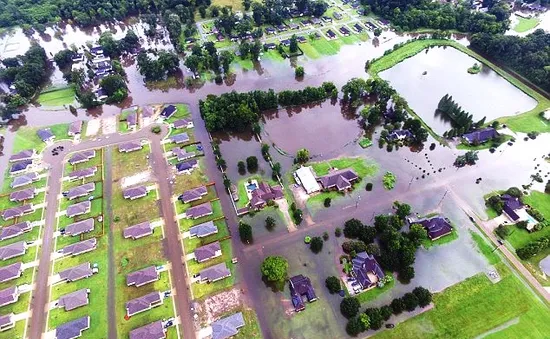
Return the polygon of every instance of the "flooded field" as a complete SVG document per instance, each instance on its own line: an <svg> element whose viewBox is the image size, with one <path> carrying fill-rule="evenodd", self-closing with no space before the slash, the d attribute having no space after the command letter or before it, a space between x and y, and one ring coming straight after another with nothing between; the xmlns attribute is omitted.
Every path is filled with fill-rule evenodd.
<svg viewBox="0 0 550 339"><path fill-rule="evenodd" d="M441 134L450 129L450 124L435 114L439 100L446 94L451 95L460 106L466 111L473 114L474 120L478 120L486 116L488 122L498 117L514 115L528 111L536 106L536 101L515 87L488 67L483 67L482 71L476 75L468 74L467 69L473 66L477 61L471 57L453 48L432 48L400 63L390 69L379 74L382 78L389 81L394 88L407 100L410 106L436 133Z"/></svg>

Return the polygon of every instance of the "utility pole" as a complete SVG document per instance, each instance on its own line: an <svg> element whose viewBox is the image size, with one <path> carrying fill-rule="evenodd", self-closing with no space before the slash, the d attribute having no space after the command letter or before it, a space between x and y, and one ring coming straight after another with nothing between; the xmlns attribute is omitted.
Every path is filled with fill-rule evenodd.
<svg viewBox="0 0 550 339"><path fill-rule="evenodd" d="M438 207L440 206L446 196L449 191L448 189L447 189L444 194L439 203L438 202Z"/></svg>

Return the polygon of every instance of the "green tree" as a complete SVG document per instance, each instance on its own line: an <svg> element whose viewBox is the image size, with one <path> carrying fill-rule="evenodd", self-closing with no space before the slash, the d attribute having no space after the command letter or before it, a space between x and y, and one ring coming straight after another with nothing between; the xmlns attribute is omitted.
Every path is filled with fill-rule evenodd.
<svg viewBox="0 0 550 339"><path fill-rule="evenodd" d="M393 314L397 315L402 313L405 309L405 305L403 299L401 298L395 298L397 299L393 299L390 305L390 306L392 310Z"/></svg>
<svg viewBox="0 0 550 339"><path fill-rule="evenodd" d="M234 55L231 51L227 50L225 50L220 53L220 57L219 57L223 70L226 75L230 73L230 66L231 64L234 60Z"/></svg>
<svg viewBox="0 0 550 339"><path fill-rule="evenodd" d="M358 299L354 297L345 297L342 301L340 305L340 310L342 314L343 315L347 318L349 319L354 317L358 314L360 307L360 303Z"/></svg>
<svg viewBox="0 0 550 339"><path fill-rule="evenodd" d="M280 282L286 280L287 276L288 266L288 262L284 257L278 256L268 256L263 260L261 267L261 273L268 281L273 282Z"/></svg>
<svg viewBox="0 0 550 339"><path fill-rule="evenodd" d="M297 78L301 78L305 75L305 71L303 66L297 66L295 69L295 75Z"/></svg>
<svg viewBox="0 0 550 339"><path fill-rule="evenodd" d="M74 55L74 51L67 49L59 51L55 54L54 59L57 65L60 69L64 69L72 64L72 59Z"/></svg>
<svg viewBox="0 0 550 339"><path fill-rule="evenodd" d="M272 230L276 226L276 222L274 218L270 216L268 216L265 221L265 225L268 230Z"/></svg>
<svg viewBox="0 0 550 339"><path fill-rule="evenodd" d="M309 152L307 149L303 148L298 150L296 156L296 160L297 162L302 164L307 162L309 159Z"/></svg>
<svg viewBox="0 0 550 339"><path fill-rule="evenodd" d="M365 310L365 314L369 317L370 323L370 328L374 330L378 330L382 327L383 319L382 315L379 308L368 308Z"/></svg>
<svg viewBox="0 0 550 339"><path fill-rule="evenodd" d="M419 286L414 289L413 289L412 293L416 296L418 301L418 305L421 307L425 307L429 305L432 301L432 294L428 289Z"/></svg>
<svg viewBox="0 0 550 339"><path fill-rule="evenodd" d="M341 288L341 284L340 279L334 276L330 276L326 278L325 283L326 286L329 291L330 294L334 294L340 292Z"/></svg>
<svg viewBox="0 0 550 339"><path fill-rule="evenodd" d="M291 40L290 38L290 43L289 47L290 53L296 53L298 50L298 43L296 35L292 35Z"/></svg>
<svg viewBox="0 0 550 339"><path fill-rule="evenodd" d="M417 247L421 245L422 241L428 238L428 235L426 230L421 224L415 223L410 226L410 230L408 233L408 237L413 243Z"/></svg>
<svg viewBox="0 0 550 339"><path fill-rule="evenodd" d="M316 254L322 251L323 245L323 241L321 237L313 237L311 240L310 247L311 251Z"/></svg>
<svg viewBox="0 0 550 339"><path fill-rule="evenodd" d="M402 297L405 306L405 310L409 311L410 312L417 308L419 304L419 301L417 297L414 293L407 293Z"/></svg>
<svg viewBox="0 0 550 339"><path fill-rule="evenodd" d="M346 333L351 336L355 337L360 333L364 331L364 327L362 322L361 321L358 317L353 317L355 318L350 319L347 324L346 327Z"/></svg>
<svg viewBox="0 0 550 339"><path fill-rule="evenodd" d="M253 156L251 156L246 159L246 162L248 171L252 173L257 171L258 167L258 162L257 157Z"/></svg>
<svg viewBox="0 0 550 339"><path fill-rule="evenodd" d="M400 203L399 201L395 201L394 204L394 206L396 210L396 215L400 217L401 219L405 219L408 215L410 215L412 210L411 206L405 203Z"/></svg>
<svg viewBox="0 0 550 339"><path fill-rule="evenodd" d="M365 313L361 313L359 316L359 321L361 322L363 331L368 329L371 328L371 320L369 316Z"/></svg>
<svg viewBox="0 0 550 339"><path fill-rule="evenodd" d="M237 165L238 169L238 171L241 175L245 173L246 171L246 166L244 162L245 161L239 161Z"/></svg>
<svg viewBox="0 0 550 339"><path fill-rule="evenodd" d="M252 242L253 238L252 231L252 227L246 223L240 222L239 225L239 234L242 241L248 243Z"/></svg>

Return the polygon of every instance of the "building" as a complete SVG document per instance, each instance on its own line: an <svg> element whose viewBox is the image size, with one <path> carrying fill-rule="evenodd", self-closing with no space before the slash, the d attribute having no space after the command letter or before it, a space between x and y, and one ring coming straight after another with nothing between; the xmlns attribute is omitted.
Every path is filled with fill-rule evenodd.
<svg viewBox="0 0 550 339"><path fill-rule="evenodd" d="M525 206L520 200L519 198L511 196L507 194L502 194L501 199L503 202L503 211L508 218L514 223L521 222L527 222L526 230L531 231L537 223L537 222L532 216L528 214Z"/></svg>
<svg viewBox="0 0 550 339"><path fill-rule="evenodd" d="M265 43L264 45L264 49L268 50L272 50L276 49L276 44L274 43Z"/></svg>
<svg viewBox="0 0 550 339"><path fill-rule="evenodd" d="M307 194L312 194L321 190L321 188L317 181L314 173L312 167L301 166L294 174L295 180L304 188Z"/></svg>
<svg viewBox="0 0 550 339"><path fill-rule="evenodd" d="M126 120L127 125L128 129L135 129L137 126L137 114L136 112L132 112L127 115Z"/></svg>
<svg viewBox="0 0 550 339"><path fill-rule="evenodd" d="M343 17L341 13L337 12L334 12L333 15L334 19L339 20L343 18L341 17Z"/></svg>
<svg viewBox="0 0 550 339"><path fill-rule="evenodd" d="M130 273L126 276L126 280L127 286L131 286L140 287L142 286L158 280L159 278L159 272L155 266L149 266L149 267Z"/></svg>
<svg viewBox="0 0 550 339"><path fill-rule="evenodd" d="M19 206L7 209L2 212L2 218L6 221L11 219L20 217L24 215L32 213L34 209L32 204L28 204L20 206Z"/></svg>
<svg viewBox="0 0 550 339"><path fill-rule="evenodd" d="M135 200L136 199L144 197L148 194L148 189L144 186L136 186L138 187L133 187L123 190L123 195L125 199Z"/></svg>
<svg viewBox="0 0 550 339"><path fill-rule="evenodd" d="M340 33L345 36L348 36L352 33L344 26L343 26L339 28Z"/></svg>
<svg viewBox="0 0 550 339"><path fill-rule="evenodd" d="M172 154L177 157L177 160L180 161L186 160L194 157L195 156L195 152L188 152L183 148L178 147L174 147L172 150Z"/></svg>
<svg viewBox="0 0 550 339"><path fill-rule="evenodd" d="M94 230L94 219L92 218L88 218L88 219L76 222L66 226L65 230L61 232L67 236L78 236L82 234L90 232Z"/></svg>
<svg viewBox="0 0 550 339"><path fill-rule="evenodd" d="M254 208L259 209L265 207L268 201L273 200L282 199L284 196L282 189L279 185L272 187L268 184L264 182L260 182L257 188L252 191L251 194L250 206Z"/></svg>
<svg viewBox="0 0 550 339"><path fill-rule="evenodd" d="M22 160L24 161L20 161L13 164L12 165L10 169L10 173L11 175L15 175L23 172L27 170L32 166L33 162L33 160Z"/></svg>
<svg viewBox="0 0 550 339"><path fill-rule="evenodd" d="M271 35L276 33L276 32L275 28L271 27L266 27L265 30L266 34Z"/></svg>
<svg viewBox="0 0 550 339"><path fill-rule="evenodd" d="M413 134L408 130L393 130L393 131L389 133L386 139L389 141L399 141L413 138Z"/></svg>
<svg viewBox="0 0 550 339"><path fill-rule="evenodd" d="M298 275L290 278L289 283L291 298L296 312L299 312L305 309L304 298L309 302L313 302L317 300L316 294L309 278L302 275Z"/></svg>
<svg viewBox="0 0 550 339"><path fill-rule="evenodd" d="M45 128L47 129L41 129L37 131L37 134L38 136L43 142L48 143L53 142L54 138L55 140L55 135L51 132L49 128Z"/></svg>
<svg viewBox="0 0 550 339"><path fill-rule="evenodd" d="M59 250L59 254L75 256L89 252L95 249L97 245L97 241L96 238L92 238L86 240L69 245Z"/></svg>
<svg viewBox="0 0 550 339"><path fill-rule="evenodd" d="M207 202L202 204L188 208L185 212L186 217L190 219L196 219L209 215L213 214L212 206L210 202Z"/></svg>
<svg viewBox="0 0 550 339"><path fill-rule="evenodd" d="M97 170L96 166L92 167L86 168L85 169L79 170L74 171L69 174L69 178L71 181L83 179L90 177L92 177L96 174Z"/></svg>
<svg viewBox="0 0 550 339"><path fill-rule="evenodd" d="M190 119L178 119L180 120L176 120L173 124L173 127L176 129L190 129L194 128L194 125L192 120Z"/></svg>
<svg viewBox="0 0 550 339"><path fill-rule="evenodd" d="M369 289L377 285L380 280L384 278L384 273L375 258L371 255L365 252L359 252L356 256L352 261L352 274L357 280L363 290Z"/></svg>
<svg viewBox="0 0 550 339"><path fill-rule="evenodd" d="M78 281L79 280L93 276L93 271L89 262L88 262L69 268L58 273L61 281L70 282Z"/></svg>
<svg viewBox="0 0 550 339"><path fill-rule="evenodd" d="M75 309L89 304L89 297L90 289L81 289L74 292L66 294L60 297L58 301L56 306L60 308L64 308L67 312Z"/></svg>
<svg viewBox="0 0 550 339"><path fill-rule="evenodd" d="M202 199L204 196L208 194L208 190L206 186L201 186L186 191L181 194L178 198L183 204L188 203Z"/></svg>
<svg viewBox="0 0 550 339"><path fill-rule="evenodd" d="M177 134L170 137L169 140L173 143L180 144L185 143L190 141L190 139L187 133L184 132L184 133Z"/></svg>
<svg viewBox="0 0 550 339"><path fill-rule="evenodd" d="M161 339L166 337L166 329L163 324L164 323L160 320L153 322L141 327L135 329L130 332L130 339Z"/></svg>
<svg viewBox="0 0 550 339"><path fill-rule="evenodd" d="M0 307L2 307L17 302L20 294L17 286L13 286L0 290Z"/></svg>
<svg viewBox="0 0 550 339"><path fill-rule="evenodd" d="M198 248L194 250L195 260L200 263L201 263L220 256L222 255L221 247L219 241L217 241Z"/></svg>
<svg viewBox="0 0 550 339"><path fill-rule="evenodd" d="M160 115L163 119L168 119L173 116L176 112L177 111L177 107L173 105L167 105L169 106L165 106L161 112Z"/></svg>
<svg viewBox="0 0 550 339"><path fill-rule="evenodd" d="M155 115L155 111L152 106L146 105L144 106L142 106L142 111L141 115L142 123L143 126L146 126L152 123L154 119Z"/></svg>
<svg viewBox="0 0 550 339"><path fill-rule="evenodd" d="M10 185L11 188L16 188L28 185L39 180L39 177L37 173L33 172L32 173L28 173L14 178Z"/></svg>
<svg viewBox="0 0 550 339"><path fill-rule="evenodd" d="M12 313L11 313L4 315L0 315L0 332L2 332L10 329L14 327L15 325L14 314Z"/></svg>
<svg viewBox="0 0 550 339"><path fill-rule="evenodd" d="M68 136L69 136L73 137L78 136L81 134L83 123L83 122L79 120L72 122L69 126L68 132Z"/></svg>
<svg viewBox="0 0 550 339"><path fill-rule="evenodd" d="M429 238L433 241L451 233L452 233L452 227L449 220L443 217L438 216L432 218L420 220L415 222L423 226L426 230Z"/></svg>
<svg viewBox="0 0 550 339"><path fill-rule="evenodd" d="M357 23L356 22L353 26L354 30L359 33L361 33L363 30L363 28Z"/></svg>
<svg viewBox="0 0 550 339"><path fill-rule="evenodd" d="M199 165L198 160L194 159L183 162L177 163L175 166L178 174L185 174L190 175L193 171L194 169L199 168Z"/></svg>
<svg viewBox="0 0 550 339"><path fill-rule="evenodd" d="M29 221L26 221L12 225L3 227L0 230L0 240L5 240L13 238L18 236L24 233L31 231L32 229L31 223Z"/></svg>
<svg viewBox="0 0 550 339"><path fill-rule="evenodd" d="M90 328L90 316L85 316L72 321L71 321L57 327L55 331L55 335L54 339L74 339L82 336L82 332Z"/></svg>
<svg viewBox="0 0 550 339"><path fill-rule="evenodd" d="M126 315L129 317L139 313L144 312L153 308L159 306L163 304L163 298L160 292L155 291L138 298L131 300L126 303Z"/></svg>
<svg viewBox="0 0 550 339"><path fill-rule="evenodd" d="M352 184L359 179L358 175L351 169L344 169L340 170L333 171L326 175L322 176L317 179L325 190L335 189L339 191L344 191L352 188Z"/></svg>
<svg viewBox="0 0 550 339"><path fill-rule="evenodd" d="M36 195L37 193L35 187L30 188L17 191L11 193L9 199L13 202L24 202L24 201L33 199Z"/></svg>
<svg viewBox="0 0 550 339"><path fill-rule="evenodd" d="M28 150L23 150L10 156L9 162L15 162L27 160L31 160L37 156L36 150L34 149L26 149Z"/></svg>
<svg viewBox="0 0 550 339"><path fill-rule="evenodd" d="M245 323L242 312L239 312L233 315L223 318L211 323L212 333L212 339L224 339L229 338L236 335L241 327L245 326Z"/></svg>
<svg viewBox="0 0 550 339"><path fill-rule="evenodd" d="M66 212L67 217L71 218L76 216L85 214L90 212L91 208L91 202L89 201L86 201L78 203L68 206Z"/></svg>
<svg viewBox="0 0 550 339"><path fill-rule="evenodd" d="M27 249L27 243L24 241L19 241L21 242L17 242L1 247L0 248L0 260L8 260L25 254Z"/></svg>
<svg viewBox="0 0 550 339"><path fill-rule="evenodd" d="M141 150L143 147L142 143L139 141L132 141L126 143L120 144L118 148L119 152L126 153L132 152L134 151Z"/></svg>
<svg viewBox="0 0 550 339"><path fill-rule="evenodd" d="M193 237L201 238L214 234L218 233L218 230L216 226L213 222L214 221L209 221L204 223L194 226L189 229L190 238L195 238Z"/></svg>
<svg viewBox="0 0 550 339"><path fill-rule="evenodd" d="M498 137L499 133L495 129L491 127L489 127L482 129L478 130L462 135L463 141L469 144L481 144L488 141L492 140Z"/></svg>
<svg viewBox="0 0 550 339"><path fill-rule="evenodd" d="M69 159L69 164L74 165L80 163L86 162L95 157L97 155L96 154L95 150L89 150L85 151L73 154Z"/></svg>
<svg viewBox="0 0 550 339"><path fill-rule="evenodd" d="M299 29L299 25L295 23L289 23L288 26L290 30L295 30Z"/></svg>
<svg viewBox="0 0 550 339"><path fill-rule="evenodd" d="M126 228L123 231L123 235L126 239L130 238L134 240L153 234L153 228L150 222L146 221Z"/></svg>
<svg viewBox="0 0 550 339"><path fill-rule="evenodd" d="M231 272L227 267L225 262L203 269L199 274L199 283L210 283L221 280L230 276L231 276Z"/></svg>
<svg viewBox="0 0 550 339"><path fill-rule="evenodd" d="M74 187L65 192L63 192L63 194L68 200L72 200L77 198L86 196L88 195L96 189L95 184L94 182L90 182L79 186Z"/></svg>
<svg viewBox="0 0 550 339"><path fill-rule="evenodd" d="M0 283L2 283L19 278L22 275L23 271L22 264L21 262L17 262L7 266L0 267Z"/></svg>

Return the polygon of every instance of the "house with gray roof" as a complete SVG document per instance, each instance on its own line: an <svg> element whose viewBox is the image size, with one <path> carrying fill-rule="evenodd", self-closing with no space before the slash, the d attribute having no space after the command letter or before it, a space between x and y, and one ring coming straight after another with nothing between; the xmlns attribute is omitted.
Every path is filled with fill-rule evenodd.
<svg viewBox="0 0 550 339"><path fill-rule="evenodd" d="M135 200L136 199L144 197L147 195L148 191L146 186L136 186L138 187L133 187L127 188L123 190L123 195L125 199Z"/></svg>
<svg viewBox="0 0 550 339"><path fill-rule="evenodd" d="M185 128L190 129L194 127L194 125L192 119L180 119L178 120L177 120L173 123L173 127L176 129L183 129Z"/></svg>
<svg viewBox="0 0 550 339"><path fill-rule="evenodd" d="M128 114L126 118L127 125L129 129L133 129L137 127L137 113L133 112L129 114Z"/></svg>
<svg viewBox="0 0 550 339"><path fill-rule="evenodd" d="M14 327L15 325L14 314L12 313L4 315L0 315L0 332L2 332L10 329Z"/></svg>
<svg viewBox="0 0 550 339"><path fill-rule="evenodd" d="M66 255L76 256L85 253L89 252L95 249L97 245L97 241L96 238L92 238L86 240L69 245L59 250L59 253Z"/></svg>
<svg viewBox="0 0 550 339"><path fill-rule="evenodd" d="M37 131L37 134L40 139L44 142L47 143L51 142L55 139L55 135L53 134L49 128L45 128L47 129L41 129Z"/></svg>
<svg viewBox="0 0 550 339"><path fill-rule="evenodd" d="M158 280L159 278L159 272L155 266L150 266L145 268L128 274L126 278L127 286L132 286L139 287Z"/></svg>
<svg viewBox="0 0 550 339"><path fill-rule="evenodd" d="M31 160L38 155L35 149L26 149L14 154L10 156L9 161L10 162L15 162L27 160Z"/></svg>
<svg viewBox="0 0 550 339"><path fill-rule="evenodd" d="M211 283L231 276L231 273L227 266L225 262L218 264L204 269L199 273L200 283L207 283L205 282Z"/></svg>
<svg viewBox="0 0 550 339"><path fill-rule="evenodd" d="M78 236L81 234L90 232L95 229L94 228L94 219L92 218L88 218L88 219L76 222L69 225L65 227L64 235L69 236Z"/></svg>
<svg viewBox="0 0 550 339"><path fill-rule="evenodd" d="M70 136L72 137L80 135L82 131L83 122L80 120L79 120L72 122L69 126L68 132L68 136Z"/></svg>
<svg viewBox="0 0 550 339"><path fill-rule="evenodd" d="M183 148L178 147L174 147L172 150L172 154L177 157L177 161L181 161L192 158L196 155L195 152L188 152Z"/></svg>
<svg viewBox="0 0 550 339"><path fill-rule="evenodd" d="M352 186L352 183L358 180L359 176L351 169L343 169L341 170L333 171L326 175L322 176L317 179L325 190L335 189L339 191L349 190Z"/></svg>
<svg viewBox="0 0 550 339"><path fill-rule="evenodd" d="M30 184L39 180L38 174L34 172L30 173L28 173L14 178L10 185L11 188L16 188L24 186Z"/></svg>
<svg viewBox="0 0 550 339"><path fill-rule="evenodd" d="M69 268L58 273L62 281L71 282L90 277L93 275L93 271L89 262L88 262Z"/></svg>
<svg viewBox="0 0 550 339"><path fill-rule="evenodd" d="M97 167L93 165L93 167L86 168L81 170L77 170L70 173L68 178L72 181L86 178L91 177L95 175L97 171Z"/></svg>
<svg viewBox="0 0 550 339"><path fill-rule="evenodd" d="M96 151L94 150L88 150L80 152L79 152L72 155L69 159L69 164L74 165L80 163L86 162L95 157L96 155Z"/></svg>
<svg viewBox="0 0 550 339"><path fill-rule="evenodd" d="M139 141L132 141L126 143L120 144L118 148L119 152L126 153L132 152L134 151L141 150L143 147L142 143Z"/></svg>
<svg viewBox="0 0 550 339"><path fill-rule="evenodd" d="M88 195L89 194L94 191L96 187L94 182L90 182L82 185L71 188L67 191L62 193L67 199L71 200Z"/></svg>
<svg viewBox="0 0 550 339"><path fill-rule="evenodd" d="M90 289L81 289L74 292L66 294L60 297L57 303L57 307L66 309L64 311L70 311L75 309L89 304L89 297Z"/></svg>
<svg viewBox="0 0 550 339"><path fill-rule="evenodd" d="M90 328L90 316L85 316L69 322L68 322L57 327L55 331L55 339L74 339L82 336L82 332Z"/></svg>
<svg viewBox="0 0 550 339"><path fill-rule="evenodd" d="M194 250L195 260L200 263L201 263L220 256L222 255L221 247L219 241L215 241L217 242L214 242L198 248Z"/></svg>
<svg viewBox="0 0 550 339"><path fill-rule="evenodd" d="M245 325L243 314L240 312L232 315L218 320L211 324L212 332L212 339L224 339L229 338L235 335L239 332L239 329Z"/></svg>
<svg viewBox="0 0 550 339"><path fill-rule="evenodd" d="M2 212L2 216L4 220L8 220L28 214L33 212L34 210L33 205L31 204L27 204L25 205L19 206L7 209Z"/></svg>
<svg viewBox="0 0 550 339"><path fill-rule="evenodd" d="M207 202L202 204L188 208L185 212L186 217L190 219L196 219L213 214L212 206L210 202Z"/></svg>
<svg viewBox="0 0 550 339"><path fill-rule="evenodd" d="M27 249L27 245L25 241L19 241L21 242L17 242L1 247L0 248L0 260L7 260L15 257L20 256L25 254Z"/></svg>
<svg viewBox="0 0 550 339"><path fill-rule="evenodd" d="M186 191L181 194L178 198L183 204L188 203L202 199L204 196L208 194L208 190L206 186L201 186Z"/></svg>
<svg viewBox="0 0 550 339"><path fill-rule="evenodd" d="M10 169L10 175L16 175L28 170L28 169L32 167L33 163L33 159L28 159L30 160L25 160L14 163L12 165Z"/></svg>
<svg viewBox="0 0 550 339"><path fill-rule="evenodd" d="M85 201L78 203L68 206L66 213L67 217L71 218L80 215L85 214L90 212L91 206L91 202L89 201Z"/></svg>
<svg viewBox="0 0 550 339"><path fill-rule="evenodd" d="M25 222L18 223L13 225L2 227L0 231L0 240L5 240L13 238L18 236L24 233L31 231L32 229L31 223L28 221L23 221Z"/></svg>
<svg viewBox="0 0 550 339"><path fill-rule="evenodd" d="M17 302L20 294L17 286L13 286L2 290L0 290L0 307L11 304Z"/></svg>
<svg viewBox="0 0 550 339"><path fill-rule="evenodd" d="M0 283L2 283L19 278L22 274L23 272L22 263L18 262L7 266L1 267L0 268Z"/></svg>
<svg viewBox="0 0 550 339"><path fill-rule="evenodd" d="M187 133L182 133L171 136L169 139L170 141L177 144L185 143L190 141L190 139Z"/></svg>
<svg viewBox="0 0 550 339"><path fill-rule="evenodd" d="M131 300L126 303L126 315L129 317L139 313L144 312L153 308L159 306L163 304L163 297L159 291L155 291L138 298Z"/></svg>
<svg viewBox="0 0 550 339"><path fill-rule="evenodd" d="M126 228L123 231L123 235L126 239L130 238L134 240L153 234L153 228L150 222L146 221Z"/></svg>
<svg viewBox="0 0 550 339"><path fill-rule="evenodd" d="M168 105L164 107L160 114L160 116L164 119L168 119L177 111L177 107L173 105Z"/></svg>
<svg viewBox="0 0 550 339"><path fill-rule="evenodd" d="M374 256L365 252L360 252L352 261L352 273L355 277L360 285L364 290L372 288L377 285L380 280L384 278L385 275L380 266L374 257Z"/></svg>
<svg viewBox="0 0 550 339"><path fill-rule="evenodd" d="M194 169L199 168L199 164L197 160L196 159L192 159L187 161L178 163L175 166L178 174L186 174L190 175Z"/></svg>
<svg viewBox="0 0 550 339"><path fill-rule="evenodd" d="M194 226L189 229L190 237L191 238L197 237L198 238L206 237L207 236L218 233L218 229L214 223L213 221L207 221L209 222L202 223L198 225Z"/></svg>
<svg viewBox="0 0 550 339"><path fill-rule="evenodd" d="M24 201L33 199L36 195L36 190L33 186L29 188L17 191L11 193L9 199L13 202L22 202Z"/></svg>
<svg viewBox="0 0 550 339"><path fill-rule="evenodd" d="M143 326L135 329L130 332L129 339L161 339L166 337L166 330L161 320L156 321Z"/></svg>

